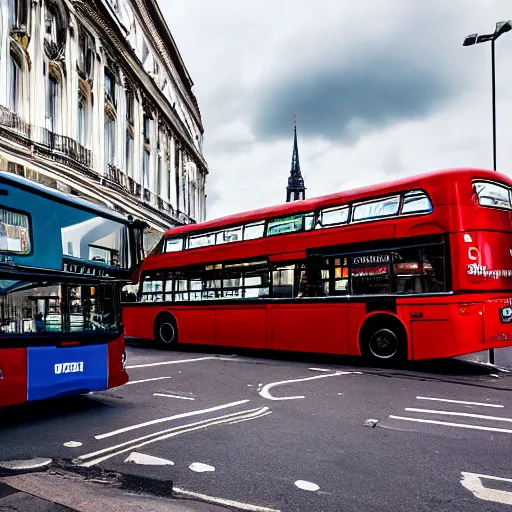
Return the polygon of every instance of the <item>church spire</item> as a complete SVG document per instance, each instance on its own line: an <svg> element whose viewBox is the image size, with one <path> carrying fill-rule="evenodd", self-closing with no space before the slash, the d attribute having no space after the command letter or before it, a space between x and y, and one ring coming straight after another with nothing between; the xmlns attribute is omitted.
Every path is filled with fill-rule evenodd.
<svg viewBox="0 0 512 512"><path fill-rule="evenodd" d="M297 129L296 114L294 117L294 141L290 177L288 178L287 197L286 201L288 202L305 199L305 190L304 180L301 174L299 158L297 135Z"/></svg>

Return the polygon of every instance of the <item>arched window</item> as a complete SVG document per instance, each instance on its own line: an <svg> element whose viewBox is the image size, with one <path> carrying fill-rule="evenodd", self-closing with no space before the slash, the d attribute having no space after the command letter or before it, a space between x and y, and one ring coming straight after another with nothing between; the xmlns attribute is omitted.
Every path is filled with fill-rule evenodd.
<svg viewBox="0 0 512 512"><path fill-rule="evenodd" d="M26 30L27 26L27 0L8 0L8 18L9 30L18 29L22 28Z"/></svg>
<svg viewBox="0 0 512 512"><path fill-rule="evenodd" d="M47 127L50 132L55 133L57 129L57 110L58 88L59 84L56 77L50 73L48 80L47 103Z"/></svg>
<svg viewBox="0 0 512 512"><path fill-rule="evenodd" d="M16 57L11 53L10 60L10 85L9 106L10 110L14 112L19 113L20 109L21 93L21 87L22 85L21 80L22 76L21 67Z"/></svg>

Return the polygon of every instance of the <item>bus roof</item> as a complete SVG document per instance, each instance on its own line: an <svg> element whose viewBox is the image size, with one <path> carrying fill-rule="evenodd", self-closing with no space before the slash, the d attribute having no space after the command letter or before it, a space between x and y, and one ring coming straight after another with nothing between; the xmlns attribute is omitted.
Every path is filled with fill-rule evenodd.
<svg viewBox="0 0 512 512"><path fill-rule="evenodd" d="M439 188L445 187L445 180L453 178L472 179L476 178L497 180L511 183L510 178L504 174L489 170L473 168L461 168L435 171L383 183L323 196L278 205L240 213L211 220L206 222L177 227L166 232L166 236L177 236L191 232L218 229L234 225L260 221L270 218L308 212L320 208L326 208L373 197L390 194L404 190L422 188L428 193L430 188L434 185Z"/></svg>
<svg viewBox="0 0 512 512"><path fill-rule="evenodd" d="M140 223L142 221L135 221L128 217L105 207L51 188L23 177L0 171L0 184L2 183L16 187L24 190L50 199L62 203L69 205L114 221L128 225Z"/></svg>

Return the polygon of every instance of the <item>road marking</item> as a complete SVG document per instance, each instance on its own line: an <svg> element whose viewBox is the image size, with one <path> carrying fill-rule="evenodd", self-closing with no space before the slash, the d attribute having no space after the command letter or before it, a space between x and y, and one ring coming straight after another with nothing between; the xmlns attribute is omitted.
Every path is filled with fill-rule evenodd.
<svg viewBox="0 0 512 512"><path fill-rule="evenodd" d="M210 360L233 361L242 362L244 360L225 357L205 356L207 357L193 358L167 361L151 363L144 364L132 365L127 366L127 369L133 369L151 367L166 365L186 363L203 361Z"/></svg>
<svg viewBox="0 0 512 512"><path fill-rule="evenodd" d="M0 467L7 469L18 471L36 469L49 466L53 460L49 458L33 458L35 459L27 460L1 461L0 462Z"/></svg>
<svg viewBox="0 0 512 512"><path fill-rule="evenodd" d="M266 384L259 392L260 396L269 400L291 400L305 398L305 396L277 397L273 397L268 391L272 388L278 386L292 383L301 382L318 379L343 375L356 374L361 374L361 372L345 372L340 371L329 374L319 375L312 377L303 378L277 382Z"/></svg>
<svg viewBox="0 0 512 512"><path fill-rule="evenodd" d="M311 371L326 372L330 372L334 371L332 369L328 369L312 367L307 369Z"/></svg>
<svg viewBox="0 0 512 512"><path fill-rule="evenodd" d="M458 412L444 411L413 408L405 408L405 411L412 412L416 412L430 414L448 415L482 419L508 422L512 422L512 418L497 417L477 414Z"/></svg>
<svg viewBox="0 0 512 512"><path fill-rule="evenodd" d="M280 510L240 502L217 497L214 497L199 493L189 491L173 486L173 492L179 495L185 496L202 500L213 504L217 504L232 508L250 512L280 512Z"/></svg>
<svg viewBox="0 0 512 512"><path fill-rule="evenodd" d="M490 427L479 426L475 425L454 423L441 421L422 419L415 418L390 415L389 418L393 419L416 422L433 424L449 426L471 429L497 432L508 433L512 433L512 429L505 429Z"/></svg>
<svg viewBox="0 0 512 512"><path fill-rule="evenodd" d="M130 381L125 384L125 386L128 385L136 384L154 381L158 381L167 379L171 379L173 377L167 376L166 377L162 377L152 378L140 380Z"/></svg>
<svg viewBox="0 0 512 512"><path fill-rule="evenodd" d="M158 465L174 465L174 462L169 460L140 453L136 452L132 452L124 461L126 463L134 463L140 465L149 465L153 466Z"/></svg>
<svg viewBox="0 0 512 512"><path fill-rule="evenodd" d="M174 437L186 433L194 431L215 425L226 423L230 422L236 414L241 418L245 417L250 411L243 411L234 414L228 415L231 417L222 417L222 419L215 418L179 427L175 427L174 429L168 429L175 431L129 447L83 463L83 459L91 456L91 454L80 457L73 462L78 465L84 467L90 467L113 457L131 450L137 449L143 446ZM136 440L130 442L131 445ZM111 450L112 448L106 449Z"/></svg>
<svg viewBox="0 0 512 512"><path fill-rule="evenodd" d="M250 413L259 414L269 408L262 407L243 412L236 412L221 416L204 420L190 424L181 425L160 431L156 432L109 447L93 452L78 457L78 460L85 460L117 449L126 446L148 439L162 435L170 432L174 432L183 428L186 428L192 425L202 425L221 418L239 418L240 414L244 414L243 418L250 416Z"/></svg>
<svg viewBox="0 0 512 512"><path fill-rule="evenodd" d="M153 393L153 396L162 397L174 398L186 400L195 400L195 398L191 397L186 397L174 395L159 393Z"/></svg>
<svg viewBox="0 0 512 512"><path fill-rule="evenodd" d="M267 407L266 407L262 409L267 409L268 411L257 415L254 415L254 417L248 417L244 419L235 420L230 423L231 424L239 423L242 422L249 421L263 417L272 413L272 412L271 410L270 412Z"/></svg>
<svg viewBox="0 0 512 512"><path fill-rule="evenodd" d="M497 404L483 403L464 401L455 400L439 398L417 396L416 399L421 400L427 400L444 402L461 404L470 405L474 405L488 407L498 408L502 408L505 406Z"/></svg>
<svg viewBox="0 0 512 512"><path fill-rule="evenodd" d="M473 493L474 496L480 499L509 505L512 505L512 492L498 489L491 489L483 485L481 479L486 479L496 481L512 483L512 479L472 473L466 472L461 472L462 476L461 484L468 490Z"/></svg>
<svg viewBox="0 0 512 512"><path fill-rule="evenodd" d="M82 446L83 443L75 441L71 441L63 444L63 446L71 448L79 447Z"/></svg>
<svg viewBox="0 0 512 512"><path fill-rule="evenodd" d="M94 439L102 439L117 435L122 433L152 425L192 416L203 414L237 406L249 402L249 400L242 400L240 401L234 402L214 407L211 408L183 413L168 417L157 419L123 428L110 432L104 434L96 435Z"/></svg>
<svg viewBox="0 0 512 512"><path fill-rule="evenodd" d="M318 491L320 488L316 483L310 482L302 480L297 480L294 484L294 485L303 490L312 491Z"/></svg>
<svg viewBox="0 0 512 512"><path fill-rule="evenodd" d="M215 471L215 467L211 466L210 465L198 462L193 462L195 463L190 464L189 469L195 472L201 473L204 472L213 472Z"/></svg>

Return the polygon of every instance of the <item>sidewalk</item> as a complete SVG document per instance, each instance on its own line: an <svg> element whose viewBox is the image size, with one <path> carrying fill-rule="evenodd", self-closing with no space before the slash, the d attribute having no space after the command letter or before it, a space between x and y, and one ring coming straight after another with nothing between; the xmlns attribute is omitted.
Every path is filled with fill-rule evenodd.
<svg viewBox="0 0 512 512"><path fill-rule="evenodd" d="M122 488L111 481L98 479L87 479L82 476L53 470L47 472L27 473L0 478L0 512L139 512L143 510L154 512L226 512L226 507L216 505L202 501L187 499L179 499L172 497L160 497L138 494L132 490Z"/></svg>

